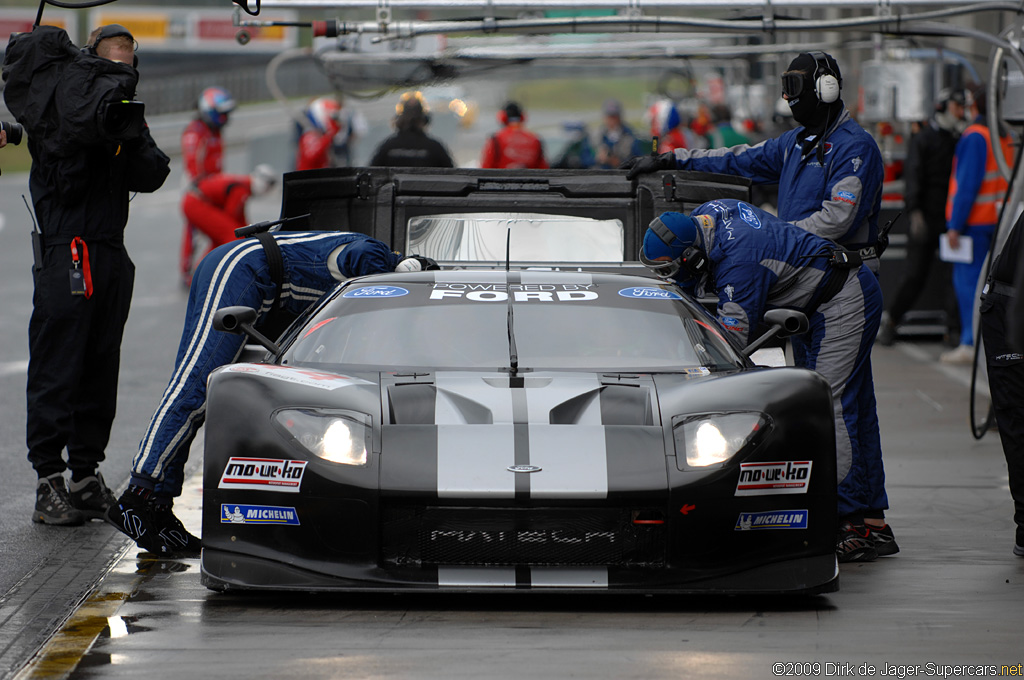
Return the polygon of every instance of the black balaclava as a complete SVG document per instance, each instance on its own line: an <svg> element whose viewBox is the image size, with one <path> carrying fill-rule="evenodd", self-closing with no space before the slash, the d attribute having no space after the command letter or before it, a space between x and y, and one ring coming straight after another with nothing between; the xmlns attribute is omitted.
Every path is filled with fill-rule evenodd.
<svg viewBox="0 0 1024 680"><path fill-rule="evenodd" d="M806 133L819 135L825 131L826 125L832 124L840 115L844 105L841 98L829 104L824 103L819 101L815 92L815 74L817 67L814 57L807 53L801 53L790 64L787 71L801 71L804 75L804 86L799 96L789 100L790 109L793 114L795 120L806 128ZM825 55L826 62L837 78L841 79L838 65L832 57Z"/></svg>

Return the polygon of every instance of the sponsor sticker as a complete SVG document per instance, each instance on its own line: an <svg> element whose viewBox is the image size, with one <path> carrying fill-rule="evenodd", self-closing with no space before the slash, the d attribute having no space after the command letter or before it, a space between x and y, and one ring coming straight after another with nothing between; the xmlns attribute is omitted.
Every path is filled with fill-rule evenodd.
<svg viewBox="0 0 1024 680"><path fill-rule="evenodd" d="M219 482L218 489L243 489L273 491L296 493L300 491L303 477L308 461L239 457L230 457Z"/></svg>
<svg viewBox="0 0 1024 680"><path fill-rule="evenodd" d="M376 286L365 286L353 289L345 292L342 297L347 298L391 298L405 296L410 292L407 289L396 286L391 286L380 285Z"/></svg>
<svg viewBox="0 0 1024 680"><path fill-rule="evenodd" d="M754 229L760 229L762 225L761 221L750 206L740 201L737 206L741 218Z"/></svg>
<svg viewBox="0 0 1024 680"><path fill-rule="evenodd" d="M748 512L740 513L734 529L738 531L746 531L768 529L807 529L808 511L804 510L784 510L765 512Z"/></svg>
<svg viewBox="0 0 1024 680"><path fill-rule="evenodd" d="M682 300L682 296L672 291L656 287L634 287L622 289L617 294L627 298L638 299Z"/></svg>
<svg viewBox="0 0 1024 680"><path fill-rule="evenodd" d="M852 192L846 191L839 191L836 195L837 200L851 204L856 204L856 196Z"/></svg>
<svg viewBox="0 0 1024 680"><path fill-rule="evenodd" d="M442 300L451 298L468 300L478 302L507 302L511 291L514 302L565 302L594 300L599 297L597 292L590 289L593 284L519 284L469 283L452 282L448 283L435 283L429 298L433 300Z"/></svg>
<svg viewBox="0 0 1024 680"><path fill-rule="evenodd" d="M773 462L741 463L735 496L775 495L788 494L807 494L811 473L812 461L789 461L787 462Z"/></svg>
<svg viewBox="0 0 1024 680"><path fill-rule="evenodd" d="M326 390L332 390L351 385L364 385L373 384L364 380L343 375L269 364L234 364L223 368L222 372L243 373Z"/></svg>
<svg viewBox="0 0 1024 680"><path fill-rule="evenodd" d="M301 525L294 507L269 506L263 505L221 504L221 523L238 524L285 525Z"/></svg>

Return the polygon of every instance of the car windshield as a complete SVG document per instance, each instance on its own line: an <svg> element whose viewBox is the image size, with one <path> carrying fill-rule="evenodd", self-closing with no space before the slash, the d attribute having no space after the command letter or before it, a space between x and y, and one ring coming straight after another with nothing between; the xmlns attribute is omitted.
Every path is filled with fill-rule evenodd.
<svg viewBox="0 0 1024 680"><path fill-rule="evenodd" d="M345 287L298 331L284 355L285 364L328 364L352 367L436 370L465 368L500 370L510 367L508 295L512 293L513 327L520 370L548 370L571 369L650 372L691 369L726 370L744 365L737 352L725 341L714 321L696 303L688 303L671 287L658 281L622 277L596 282L589 273L569 274L555 280L542 272L486 272L454 271L437 273L435 281L426 276L416 283L372 284L368 278Z"/></svg>
<svg viewBox="0 0 1024 680"><path fill-rule="evenodd" d="M594 219L585 217L528 213L476 213L472 214L448 214L416 217L409 220L407 251L442 261L505 261L506 257L517 262L623 262L623 223L617 219Z"/></svg>

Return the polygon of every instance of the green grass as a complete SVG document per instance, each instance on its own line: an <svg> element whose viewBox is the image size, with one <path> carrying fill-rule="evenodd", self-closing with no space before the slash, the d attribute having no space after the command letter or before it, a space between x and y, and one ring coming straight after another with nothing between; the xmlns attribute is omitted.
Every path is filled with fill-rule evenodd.
<svg viewBox="0 0 1024 680"><path fill-rule="evenodd" d="M656 79L626 78L579 78L568 79L532 80L515 85L510 91L511 98L522 103L527 110L534 109L560 110L577 112L600 111L605 100L609 98L618 99L627 109L634 110L644 105L649 94L654 91Z"/></svg>
<svg viewBox="0 0 1024 680"><path fill-rule="evenodd" d="M31 157L24 139L21 144L16 146L9 144L0 150L0 171L10 174L29 171L31 164Z"/></svg>

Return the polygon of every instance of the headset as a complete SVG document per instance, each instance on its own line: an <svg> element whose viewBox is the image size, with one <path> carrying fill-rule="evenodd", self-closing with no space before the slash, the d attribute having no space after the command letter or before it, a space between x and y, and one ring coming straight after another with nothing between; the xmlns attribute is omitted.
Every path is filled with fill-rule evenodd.
<svg viewBox="0 0 1024 680"><path fill-rule="evenodd" d="M821 103L830 104L838 100L841 88L841 79L828 64L827 56L821 51L807 53L815 60L815 70L813 77L815 95Z"/></svg>
<svg viewBox="0 0 1024 680"><path fill-rule="evenodd" d="M134 45L133 54L133 62L132 66L137 69L138 65L138 57L136 53L138 50L138 43L128 29L119 24L108 24L100 28L94 40L85 46L82 51L91 55L97 55L97 45L104 39L120 36L125 36L132 40Z"/></svg>
<svg viewBox="0 0 1024 680"><path fill-rule="evenodd" d="M654 271L658 277L676 279L680 269L684 270L688 275L681 280L697 279L706 272L710 261L705 252L700 248L694 245L687 246L678 258L669 262L649 260L644 253L643 246L640 250L639 259L646 266ZM678 237L659 220L650 226L656 236L668 246Z"/></svg>

